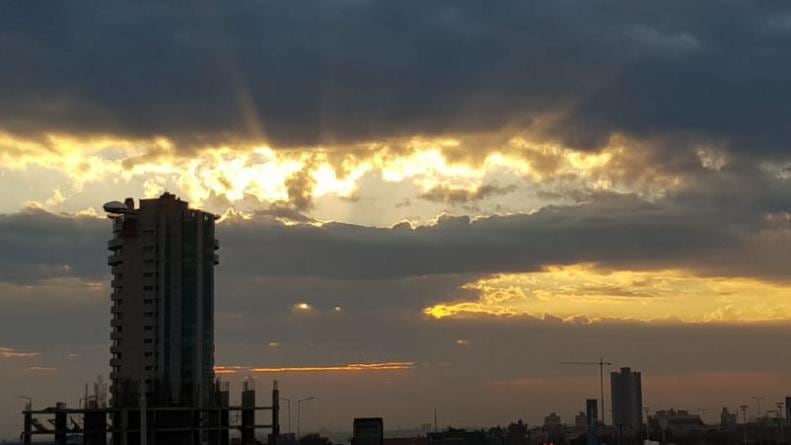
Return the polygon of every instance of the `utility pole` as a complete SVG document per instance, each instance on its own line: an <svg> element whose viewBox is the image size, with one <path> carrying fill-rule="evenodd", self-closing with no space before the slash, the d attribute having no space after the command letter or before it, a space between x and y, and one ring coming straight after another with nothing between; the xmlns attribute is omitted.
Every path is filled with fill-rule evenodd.
<svg viewBox="0 0 791 445"><path fill-rule="evenodd" d="M741 410L743 418L743 423L747 424L746 410L747 412L748 405L740 405L739 408Z"/></svg>
<svg viewBox="0 0 791 445"><path fill-rule="evenodd" d="M287 402L288 406L288 434L292 433L291 422L291 399L282 397L280 397L280 400L283 400Z"/></svg>
<svg viewBox="0 0 791 445"><path fill-rule="evenodd" d="M562 365L594 365L599 366L600 370L600 393L601 397L600 401L601 411L602 424L606 425L605 412L604 384L603 371L604 366L607 365L611 366L613 363L604 361L603 357L600 357L600 360L597 362L561 362Z"/></svg>

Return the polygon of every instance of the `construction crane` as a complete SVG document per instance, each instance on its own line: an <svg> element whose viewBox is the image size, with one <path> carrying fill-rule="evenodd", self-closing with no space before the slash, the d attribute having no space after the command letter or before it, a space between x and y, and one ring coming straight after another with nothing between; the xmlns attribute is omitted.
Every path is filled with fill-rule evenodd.
<svg viewBox="0 0 791 445"><path fill-rule="evenodd" d="M605 411L604 388L603 367L607 365L611 366L613 363L605 361L601 356L600 360L596 362L561 362L562 365L594 365L599 366L600 370L600 389L601 397L600 401L601 413L602 424L606 424L605 417Z"/></svg>

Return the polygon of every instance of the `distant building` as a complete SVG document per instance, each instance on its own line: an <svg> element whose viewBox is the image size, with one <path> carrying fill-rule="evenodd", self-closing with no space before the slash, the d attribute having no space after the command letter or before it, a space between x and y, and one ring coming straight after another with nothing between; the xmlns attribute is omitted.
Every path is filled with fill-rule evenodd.
<svg viewBox="0 0 791 445"><path fill-rule="evenodd" d="M720 424L721 430L725 431L730 429L736 425L738 420L738 413L730 413L727 407L723 407L721 413L721 420Z"/></svg>
<svg viewBox="0 0 791 445"><path fill-rule="evenodd" d="M383 419L378 417L376 418L355 418L353 422L353 432L352 445L383 445L384 439Z"/></svg>
<svg viewBox="0 0 791 445"><path fill-rule="evenodd" d="M553 412L544 417L544 427L547 428L555 428L560 427L561 423L561 420L559 416L554 412Z"/></svg>
<svg viewBox="0 0 791 445"><path fill-rule="evenodd" d="M703 435L705 431L705 426L699 415L690 414L687 410L677 410L672 409L657 411L651 418L651 425L653 429L665 432L670 432L674 438L685 437L695 437Z"/></svg>
<svg viewBox="0 0 791 445"><path fill-rule="evenodd" d="M446 431L429 433L427 437L429 445L487 445L489 442L486 433L482 431L469 431L462 429L453 429L451 428Z"/></svg>
<svg viewBox="0 0 791 445"><path fill-rule="evenodd" d="M641 372L633 372L629 367L624 367L618 372L611 373L611 394L613 426L622 429L624 433L635 433L641 430L642 426L642 397L641 376Z"/></svg>
<svg viewBox="0 0 791 445"><path fill-rule="evenodd" d="M786 398L785 396L785 417L786 423L791 423L791 396L787 396Z"/></svg>
<svg viewBox="0 0 791 445"><path fill-rule="evenodd" d="M599 422L598 415L598 399L586 399L586 416L587 424L586 445L598 445L598 426Z"/></svg>
<svg viewBox="0 0 791 445"><path fill-rule="evenodd" d="M584 412L580 412L575 416L575 420L574 425L577 428L583 428L587 427L588 422L587 421L587 417L585 413Z"/></svg>
<svg viewBox="0 0 791 445"><path fill-rule="evenodd" d="M205 406L214 392L214 267L217 263L214 214L188 208L188 203L166 192L157 199L142 199L137 209L133 199L105 204L105 210L113 221L113 238L107 243L111 254L107 260L112 269L112 301L111 390L113 407L134 406L139 398L139 384L144 384L149 395L149 402L158 405Z"/></svg>

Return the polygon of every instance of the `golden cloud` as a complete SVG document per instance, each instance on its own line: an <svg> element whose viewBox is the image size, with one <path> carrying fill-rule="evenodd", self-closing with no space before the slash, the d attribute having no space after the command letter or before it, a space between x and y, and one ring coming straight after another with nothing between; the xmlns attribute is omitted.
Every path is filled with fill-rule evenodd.
<svg viewBox="0 0 791 445"><path fill-rule="evenodd" d="M620 320L649 321L672 320L691 323L714 322L734 323L786 321L791 319L791 286L748 278L698 276L682 270L633 271L629 270L603 270L590 263L568 266L551 266L540 272L496 275L467 284L462 288L476 292L478 300L449 302L425 308L424 313L432 318L490 316L529 316L541 318L551 317L573 322L615 319Z"/></svg>
<svg viewBox="0 0 791 445"><path fill-rule="evenodd" d="M39 139L22 139L0 132L0 170L27 170L36 168L59 173L64 179L53 191L51 197L33 204L43 208L56 207L90 184L141 184L139 193L151 198L168 189L199 207L226 205L213 211L224 211L238 203L288 203L301 210L309 209L312 200L324 197L355 198L366 177L374 177L383 183L409 184L417 189L417 195L432 196L438 191L449 191L453 197L476 200L495 195L493 187L509 192L531 184L557 185L563 190L611 190L655 195L679 184L678 178L653 170L647 175L635 176L634 170L644 169L650 162L637 154L642 149L636 142L613 136L610 146L595 152L578 151L551 143L531 141L523 135L489 137L439 138L416 137L372 142L350 146L316 147L282 150L266 146L220 146L178 151L169 139L127 140L110 137L78 138L66 135L46 135ZM437 200L458 204L459 199Z"/></svg>
<svg viewBox="0 0 791 445"><path fill-rule="evenodd" d="M382 363L370 363L316 366L288 367L259 367L237 366L214 366L215 373L220 374L253 373L288 373L343 372L378 371L390 371L407 370L415 368L415 362L384 362Z"/></svg>
<svg viewBox="0 0 791 445"><path fill-rule="evenodd" d="M5 358L30 358L39 356L41 354L38 352L32 352L20 351L10 347L0 347L0 357Z"/></svg>

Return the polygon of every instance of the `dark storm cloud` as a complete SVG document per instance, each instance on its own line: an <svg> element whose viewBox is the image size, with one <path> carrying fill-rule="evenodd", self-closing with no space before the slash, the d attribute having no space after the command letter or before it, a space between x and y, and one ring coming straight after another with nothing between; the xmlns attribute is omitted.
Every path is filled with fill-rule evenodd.
<svg viewBox="0 0 791 445"><path fill-rule="evenodd" d="M730 146L734 150L773 152L786 151L791 129L783 120L791 111L791 64L787 49L791 44L791 13L786 2L680 1L635 4L629 1L581 2L361 1L240 2L182 5L157 3L135 4L15 2L1 5L0 48L5 61L0 68L0 121L6 130L33 135L46 131L81 133L114 133L132 137L164 135L190 142L268 138L277 145L347 142L402 135L488 132L511 126L523 128L544 115L553 117L534 129L578 147L597 146L615 131L642 137L681 136Z"/></svg>
<svg viewBox="0 0 791 445"><path fill-rule="evenodd" d="M22 283L29 284L48 278L75 277L90 279L99 279L109 275L109 269L104 258L107 254L106 241L112 236L108 221L95 218L61 216L34 209L29 209L22 212L13 214L0 214L0 249L3 253L0 257L0 282Z"/></svg>

